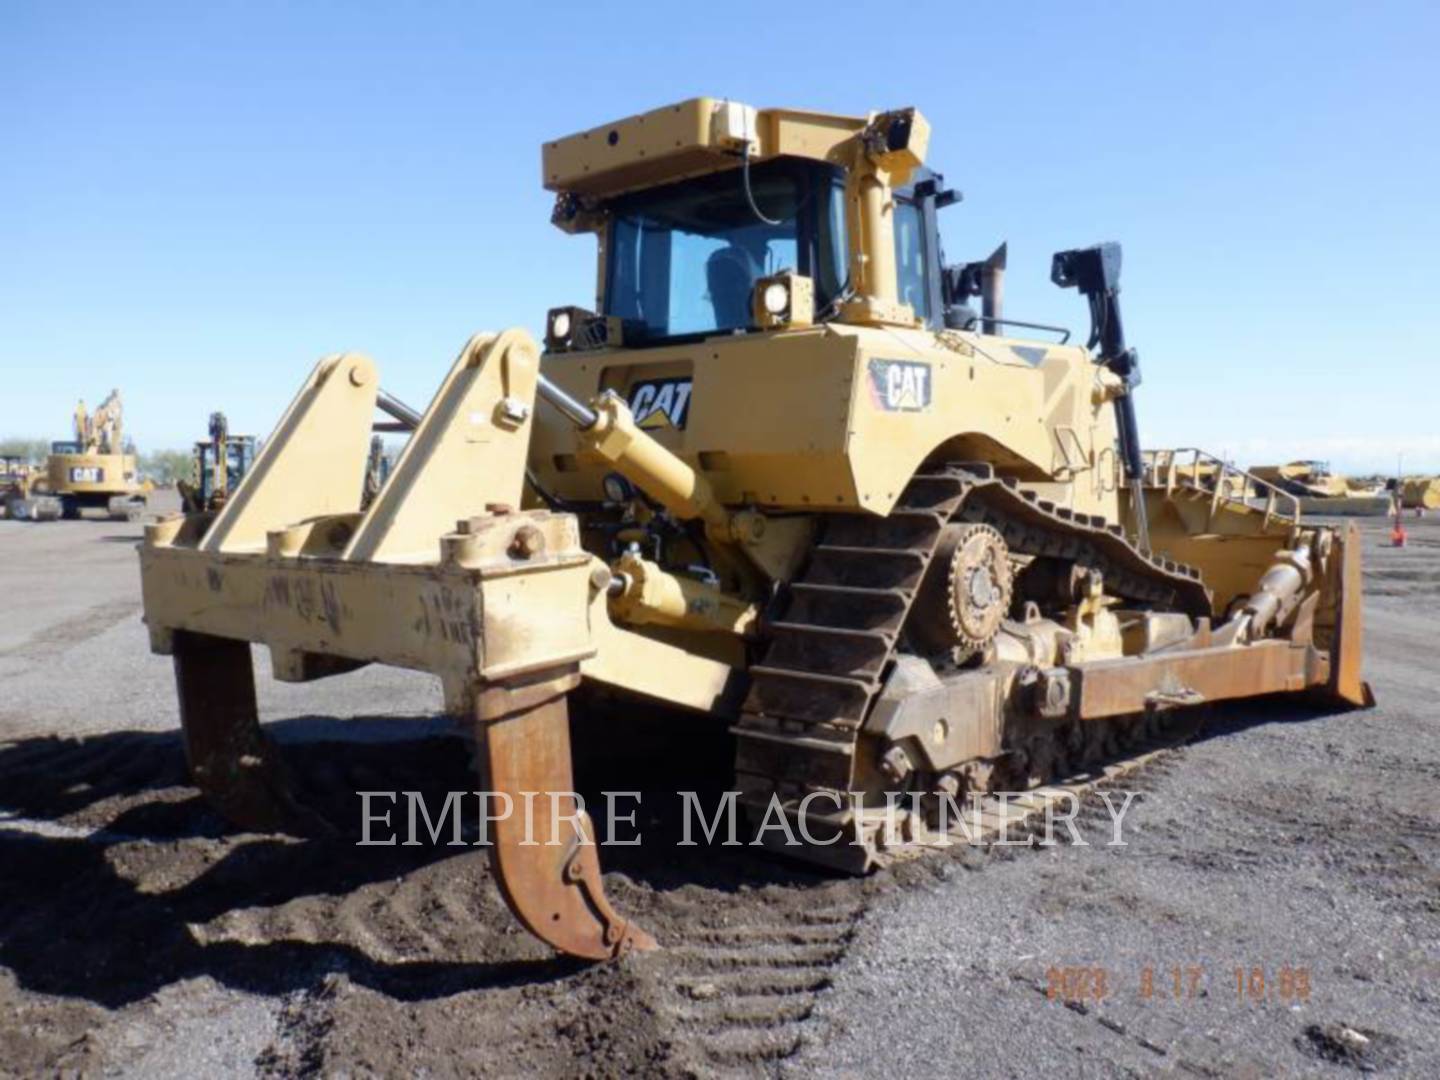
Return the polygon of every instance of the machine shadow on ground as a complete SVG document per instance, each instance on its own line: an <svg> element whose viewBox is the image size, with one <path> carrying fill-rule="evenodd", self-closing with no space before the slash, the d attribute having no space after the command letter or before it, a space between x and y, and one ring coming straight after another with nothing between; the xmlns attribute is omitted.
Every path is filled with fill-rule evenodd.
<svg viewBox="0 0 1440 1080"><path fill-rule="evenodd" d="M549 982L573 975L581 964L543 956L542 948L514 930L490 879L484 851L431 845L362 847L359 791L416 791L437 811L449 792L476 789L467 748L458 738L437 734L398 739L395 719L307 716L266 726L283 748L301 799L340 827L337 835L322 837L261 836L233 831L188 785L179 733L116 732L79 740L43 737L0 745L0 810L11 822L0 819L0 961L26 989L119 1007L181 980L204 975L235 989L274 996L304 989L330 971L343 970L355 981L400 1000L430 999L472 989ZM578 788L593 807L604 807L603 791L639 792L635 822L625 835L643 834L642 845L604 847L604 867L657 894L693 886L723 892L774 885L805 890L833 880L831 875L745 847L677 847L685 822L678 791L695 791L702 807L714 808L729 785L730 738L724 726L638 710L619 734L601 706L579 708L574 728ZM348 940L313 941L266 933L258 942L208 939L203 927L249 909L272 909L293 903L342 904L359 891L426 874L463 878L464 895L473 907L479 958L382 961ZM1304 722L1334 708L1301 701L1280 700L1212 710L1200 740L1261 724ZM602 842L605 826L603 809L594 815Z"/></svg>
<svg viewBox="0 0 1440 1080"><path fill-rule="evenodd" d="M141 999L172 983L204 975L235 989L274 996L305 989L329 971L343 970L355 981L403 1001L442 997L462 991L561 980L585 965L553 957L514 925L491 882L484 850L433 845L357 846L361 833L360 791L416 791L436 813L450 791L470 792L478 787L463 740L438 733L438 721L410 725L430 734L405 738L405 724L387 716L349 719L307 715L265 726L280 745L300 799L338 828L336 836L272 836L237 832L189 786L179 732L114 732L82 739L36 737L0 746L0 926L0 961L25 989L118 1007ZM709 807L727 787L730 749L722 726L703 733L670 717L669 737L615 740L613 730L576 722L579 788L591 806L604 807L603 790L640 791L642 846L604 849L604 864L654 892L694 885L728 892L748 885L820 883L826 878L803 868L783 867L746 849L675 848L679 825L675 789L696 790ZM335 908L364 890L437 874L460 880L459 893L471 904L477 952L484 959L380 961L353 941L305 941L266 931L258 942L207 939L206 929L238 914L295 906ZM618 750L646 746L644 759ZM403 815L395 814L400 840L406 836ZM724 762L722 769L696 767L708 760ZM464 836L473 842L475 823L467 820ZM595 815L604 841L603 810Z"/></svg>
<svg viewBox="0 0 1440 1080"><path fill-rule="evenodd" d="M343 898L370 884L398 880L446 859L483 863L484 853L429 846L358 848L350 836L320 839L237 834L187 786L179 734L119 732L78 741L50 738L22 740L0 748L0 776L5 776L0 823L0 925L0 961L26 989L117 1007L140 999L174 982L207 975L223 985L256 993L281 994L313 986L317 975L335 970L400 1000L436 997L471 989L547 981L577 970L573 961L511 957L492 962L382 962L350 943L276 939L255 944L229 940L207 941L198 928L248 908L271 908L308 897ZM406 743L314 743L286 748L300 773L323 757L330 767L310 770L308 787L348 775L363 779L384 763L390 779L408 790L445 791L450 776L468 786L468 770L446 768L457 756L454 740L433 738Z"/></svg>

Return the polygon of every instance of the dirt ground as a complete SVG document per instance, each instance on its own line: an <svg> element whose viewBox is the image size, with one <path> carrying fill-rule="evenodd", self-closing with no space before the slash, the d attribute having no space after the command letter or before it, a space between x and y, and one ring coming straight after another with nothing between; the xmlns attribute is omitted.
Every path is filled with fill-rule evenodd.
<svg viewBox="0 0 1440 1080"><path fill-rule="evenodd" d="M1385 548L1385 523L1366 522L1368 669L1381 704L1372 711L1333 715L1291 703L1252 703L1216 712L1206 733L1120 784L1138 792L1128 846L951 851L869 880L827 878L742 849L673 847L678 815L660 791L724 784L725 734L658 721L659 750L645 763L591 761L581 785L642 788L644 846L603 850L610 898L660 939L662 951L595 968L555 959L513 924L489 878L483 851L439 847L355 847L355 834L322 840L235 833L185 783L169 661L150 655L139 611L134 525L95 521L0 525L0 1074L177 1076L368 1074L484 1075L865 1075L900 1072L1016 1076L1057 1068L1081 1075L1336 1073L1440 1074L1440 826L1433 806L1440 767L1435 605L1440 601L1440 518L1412 523L1408 549ZM302 686L275 683L256 653L262 717L306 779L307 795L360 824L355 790L472 790L465 752L438 715L438 687L413 673L374 669ZM1060 966L1108 971L1111 991L1100 999L1050 1000L1047 973ZM1264 972L1265 993L1237 991L1234 968ZM1108 829L1096 805L1087 804L1081 825ZM694 757L721 763L702 775L679 766ZM1162 990L1139 992L1148 967ZM1177 967L1184 992L1168 993Z"/></svg>

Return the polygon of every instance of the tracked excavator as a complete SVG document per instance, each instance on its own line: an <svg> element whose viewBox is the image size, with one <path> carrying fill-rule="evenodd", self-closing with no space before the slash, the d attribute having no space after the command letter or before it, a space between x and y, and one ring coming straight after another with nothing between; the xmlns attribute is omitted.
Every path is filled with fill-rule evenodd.
<svg viewBox="0 0 1440 1080"><path fill-rule="evenodd" d="M7 497L9 516L35 521L79 518L85 509L102 509L114 520L134 519L146 509L148 486L139 480L136 454L126 448L123 433L123 408L119 390L112 390L91 413L82 401L78 402L73 417L74 439L53 442L42 473L22 489L17 485Z"/></svg>
<svg viewBox="0 0 1440 1080"><path fill-rule="evenodd" d="M926 163L929 124L914 108L843 117L700 97L543 144L542 166L558 229L595 240L597 285L593 306L559 305L548 313L543 345L521 328L473 336L424 409L410 408L383 391L375 362L354 352L321 359L225 506L153 523L139 552L152 650L173 656L185 747L193 781L241 827L304 828L276 749L257 723L250 643L268 647L277 679L316 680L377 662L434 673L492 798L573 788L567 699L584 684L731 725L737 800L756 815L780 813L806 841L782 852L862 874L935 839L931 805L964 794L1023 790L1124 754L1149 727L1187 708L1260 695L1305 692L1344 708L1371 700L1361 674L1360 545L1354 530L1308 527L1287 494L1199 451L1142 453L1135 403L1141 368L1120 320L1120 247L1108 243L1055 254L1051 278L1088 305L1088 343L1004 314L1005 249L972 263L945 264L937 218L960 199ZM538 798L532 820L499 819L488 837L496 881L520 922L561 953L599 960L656 944L606 900L590 819L576 814L565 844L525 844L525 828L545 837L561 811ZM375 429L409 433L385 486L366 494L367 447ZM879 807L895 792L912 797L903 828L881 828Z"/></svg>

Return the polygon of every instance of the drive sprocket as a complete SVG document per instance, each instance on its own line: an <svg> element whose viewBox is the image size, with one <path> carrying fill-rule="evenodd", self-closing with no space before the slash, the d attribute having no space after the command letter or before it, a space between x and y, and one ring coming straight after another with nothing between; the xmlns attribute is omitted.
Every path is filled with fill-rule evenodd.
<svg viewBox="0 0 1440 1080"><path fill-rule="evenodd" d="M997 634L1010 608L1013 591L1013 577L1008 548L1000 532L986 523L948 524L915 603L907 630L914 644L932 654L951 650L971 655L987 646Z"/></svg>

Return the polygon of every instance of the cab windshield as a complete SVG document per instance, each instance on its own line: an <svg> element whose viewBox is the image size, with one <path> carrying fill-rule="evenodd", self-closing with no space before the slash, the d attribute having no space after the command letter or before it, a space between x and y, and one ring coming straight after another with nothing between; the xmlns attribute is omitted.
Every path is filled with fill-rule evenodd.
<svg viewBox="0 0 1440 1080"><path fill-rule="evenodd" d="M643 342L752 328L751 296L757 279L789 269L813 279L817 314L829 305L844 288L846 251L842 178L839 170L819 163L781 160L754 166L750 175L752 196L760 213L778 225L761 221L747 199L740 169L639 193L614 203L607 269L605 314L625 319L627 341Z"/></svg>

